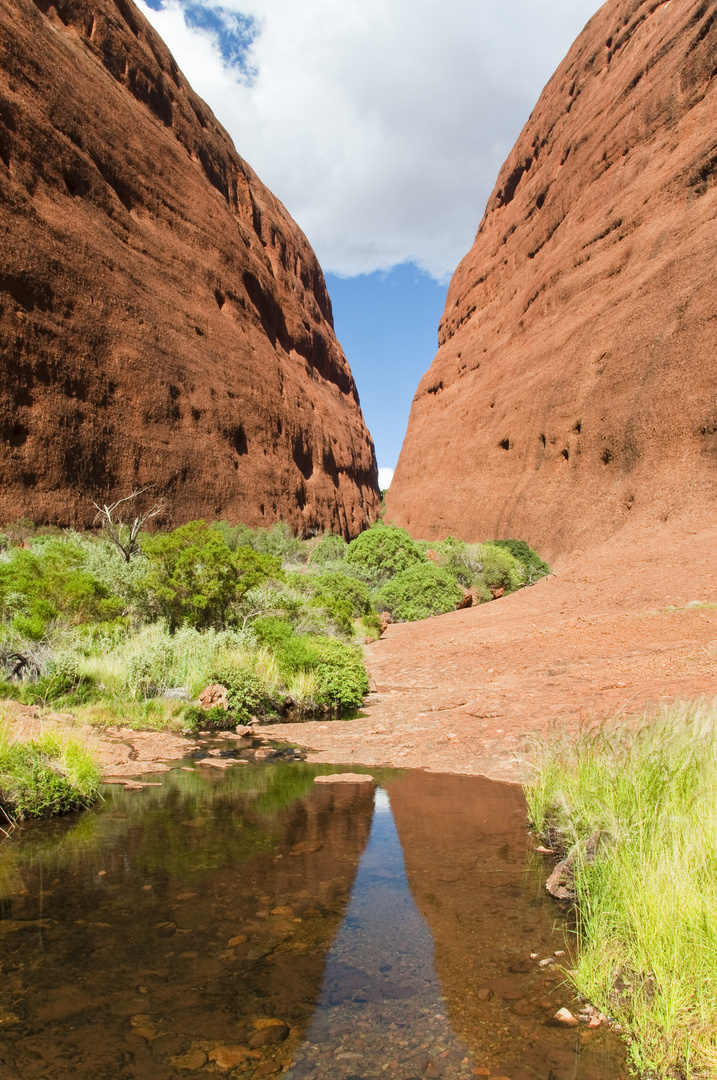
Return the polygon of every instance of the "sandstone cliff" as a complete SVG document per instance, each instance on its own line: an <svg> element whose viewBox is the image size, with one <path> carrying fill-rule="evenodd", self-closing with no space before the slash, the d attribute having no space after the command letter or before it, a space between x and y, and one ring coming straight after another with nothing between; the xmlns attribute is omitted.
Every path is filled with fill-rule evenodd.
<svg viewBox="0 0 717 1080"><path fill-rule="evenodd" d="M129 0L4 0L0 4L0 412L0 523L25 514L39 523L89 525L92 500L147 484L158 494L168 493L169 521L224 517L257 525L286 519L300 532L329 527L353 536L377 516L379 501L375 458L348 364L333 332L331 308L320 267L304 235L241 157L204 102L194 94L162 41Z"/></svg>
<svg viewBox="0 0 717 1080"><path fill-rule="evenodd" d="M604 538L630 520L652 523L686 508L714 514L717 472L717 8L712 0L610 0L592 18L545 89L498 178L472 248L453 276L439 332L439 351L414 398L407 435L387 501L387 515L424 537L458 534L468 539L514 536L525 538L549 557Z"/></svg>

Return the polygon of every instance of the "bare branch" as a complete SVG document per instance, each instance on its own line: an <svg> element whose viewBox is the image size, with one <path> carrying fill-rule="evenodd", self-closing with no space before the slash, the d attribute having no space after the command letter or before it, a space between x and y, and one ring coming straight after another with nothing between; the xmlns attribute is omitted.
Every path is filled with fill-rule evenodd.
<svg viewBox="0 0 717 1080"><path fill-rule="evenodd" d="M165 500L161 499L147 510L136 515L131 523L126 523L117 512L119 507L134 500L149 489L145 487L134 491L130 495L110 503L101 506L97 503L93 503L97 511L94 521L107 530L110 539L121 553L126 562L130 562L132 555L140 549L137 539L139 532L148 521L162 512L165 505Z"/></svg>

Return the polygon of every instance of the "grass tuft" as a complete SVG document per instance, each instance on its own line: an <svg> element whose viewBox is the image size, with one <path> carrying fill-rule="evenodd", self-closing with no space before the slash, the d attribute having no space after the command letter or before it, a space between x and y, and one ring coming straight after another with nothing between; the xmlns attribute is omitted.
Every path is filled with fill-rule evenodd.
<svg viewBox="0 0 717 1080"><path fill-rule="evenodd" d="M572 977L578 991L619 1023L628 1038L630 1061L642 1076L694 1078L717 1075L717 699L675 705L635 727L606 726L582 734L576 742L563 738L534 748L535 778L526 788L529 815L536 830L573 856L580 952ZM589 839L599 832L601 840L596 858L591 857Z"/></svg>
<svg viewBox="0 0 717 1080"><path fill-rule="evenodd" d="M53 732L48 732L29 742L19 742L12 737L9 725L0 719L0 823L3 827L28 818L38 818L85 808L93 803L99 797L100 771L87 747L79 738L61 736Z"/></svg>

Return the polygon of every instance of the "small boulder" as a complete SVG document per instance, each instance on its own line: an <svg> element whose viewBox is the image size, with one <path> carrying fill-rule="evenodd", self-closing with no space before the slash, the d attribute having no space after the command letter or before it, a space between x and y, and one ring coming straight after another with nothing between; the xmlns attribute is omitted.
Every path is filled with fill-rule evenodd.
<svg viewBox="0 0 717 1080"><path fill-rule="evenodd" d="M568 858L558 863L546 882L546 889L555 899L566 901L575 901L576 895L574 884L573 859L571 855Z"/></svg>
<svg viewBox="0 0 717 1080"><path fill-rule="evenodd" d="M199 695L198 704L201 709L205 711L214 708L222 708L228 711L228 692L227 688L220 684L211 684Z"/></svg>

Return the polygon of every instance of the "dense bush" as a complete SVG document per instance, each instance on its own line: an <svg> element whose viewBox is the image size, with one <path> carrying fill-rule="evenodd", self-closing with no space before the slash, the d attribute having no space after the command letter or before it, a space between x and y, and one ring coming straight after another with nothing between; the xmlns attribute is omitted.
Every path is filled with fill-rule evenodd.
<svg viewBox="0 0 717 1080"><path fill-rule="evenodd" d="M380 526L362 533L348 545L345 560L348 564L360 568L372 583L379 584L408 568L425 562L425 556L421 549L405 530L396 527Z"/></svg>
<svg viewBox="0 0 717 1080"><path fill-rule="evenodd" d="M289 525L285 523L278 523L267 529L261 528L254 530L243 524L233 526L224 521L211 524L211 529L221 535L225 543L233 550L242 547L249 547L261 554L268 554L287 564L304 563L309 555L306 543L294 535Z"/></svg>
<svg viewBox="0 0 717 1080"><path fill-rule="evenodd" d="M528 544L524 541L512 539L492 541L493 545L499 547L507 549L513 557L525 567L527 582L531 584L540 578L550 573L550 568Z"/></svg>
<svg viewBox="0 0 717 1080"><path fill-rule="evenodd" d="M507 548L499 547L492 543L477 546L477 555L481 566L480 577L485 586L491 590L503 589L507 592L511 592L517 589L525 582L527 574L524 565L517 560Z"/></svg>
<svg viewBox="0 0 717 1080"><path fill-rule="evenodd" d="M409 568L396 575L382 587L378 597L380 606L388 611L397 621L413 621L448 612L454 609L463 594L454 576L444 569L426 563L426 564Z"/></svg>
<svg viewBox="0 0 717 1080"><path fill-rule="evenodd" d="M349 604L352 617L357 618L371 611L371 598L369 589L365 583L347 574L334 570L328 570L309 579L315 596L320 599L327 599L333 601L344 601Z"/></svg>
<svg viewBox="0 0 717 1080"><path fill-rule="evenodd" d="M346 707L357 707L368 688L368 680L360 651L356 647L334 639L296 634L288 623L280 619L269 618L256 621L255 631L262 642L273 650L283 683L287 686L292 677L300 673L315 675L317 704Z"/></svg>
<svg viewBox="0 0 717 1080"><path fill-rule="evenodd" d="M160 614L166 618L172 630L183 623L200 629L218 628L237 620L241 598L251 589L268 578L281 576L280 561L274 556L260 554L248 547L240 547L232 550L219 532L202 520L191 522L167 534L160 534L146 540L143 546L150 563L146 586L156 603Z"/></svg>
<svg viewBox="0 0 717 1080"><path fill-rule="evenodd" d="M348 709L358 708L369 689L369 682L361 654L358 648L330 639L320 639L314 642L316 661L315 668L319 692L323 701L330 705Z"/></svg>
<svg viewBox="0 0 717 1080"><path fill-rule="evenodd" d="M333 562L344 559L348 548L347 542L342 536L334 534L325 534L312 550L308 562L313 567L317 567L327 563Z"/></svg>
<svg viewBox="0 0 717 1080"><path fill-rule="evenodd" d="M274 705L267 693L267 689L263 680L251 666L234 667L228 664L215 669L215 681L227 688L228 710L234 719L234 723L248 724L254 715L273 711Z"/></svg>
<svg viewBox="0 0 717 1080"><path fill-rule="evenodd" d="M82 544L70 538L37 540L32 550L10 548L0 566L0 615L14 632L35 641L42 639L51 624L58 622L70 625L113 619L123 613L122 599L113 594L108 584L102 582L88 570L86 555Z"/></svg>

